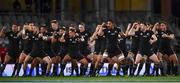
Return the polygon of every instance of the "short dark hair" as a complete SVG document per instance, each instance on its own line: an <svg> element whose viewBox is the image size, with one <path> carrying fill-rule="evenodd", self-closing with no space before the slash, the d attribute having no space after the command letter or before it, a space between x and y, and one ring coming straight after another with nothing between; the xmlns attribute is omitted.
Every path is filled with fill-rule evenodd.
<svg viewBox="0 0 180 83"><path fill-rule="evenodd" d="M15 22L13 22L12 25L17 25L15 26L19 25Z"/></svg>
<svg viewBox="0 0 180 83"><path fill-rule="evenodd" d="M69 31L76 32L76 29L74 28L70 28Z"/></svg>
<svg viewBox="0 0 180 83"><path fill-rule="evenodd" d="M82 25L85 26L85 24L86 23L82 22L78 25Z"/></svg>
<svg viewBox="0 0 180 83"><path fill-rule="evenodd" d="M41 27L46 27L46 24L41 24Z"/></svg>
<svg viewBox="0 0 180 83"><path fill-rule="evenodd" d="M114 20L110 19L108 21L113 23L113 21Z"/></svg>
<svg viewBox="0 0 180 83"><path fill-rule="evenodd" d="M31 23L35 23L33 21L29 21L26 23L30 24Z"/></svg>
<svg viewBox="0 0 180 83"><path fill-rule="evenodd" d="M59 22L56 20L52 20L51 23L55 23L55 24Z"/></svg>
<svg viewBox="0 0 180 83"><path fill-rule="evenodd" d="M67 28L63 26L64 27L60 27L59 29L64 30Z"/></svg>
<svg viewBox="0 0 180 83"><path fill-rule="evenodd" d="M163 22L160 22L160 24L164 24L167 25L169 24L165 21L161 21Z"/></svg>

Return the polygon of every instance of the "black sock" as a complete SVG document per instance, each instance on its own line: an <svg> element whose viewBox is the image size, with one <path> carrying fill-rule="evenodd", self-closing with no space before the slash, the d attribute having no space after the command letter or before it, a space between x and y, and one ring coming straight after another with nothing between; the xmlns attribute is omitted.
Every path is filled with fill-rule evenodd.
<svg viewBox="0 0 180 83"><path fill-rule="evenodd" d="M108 69L108 74L106 75L110 76L111 75L111 71L113 67L113 64L109 64Z"/></svg>
<svg viewBox="0 0 180 83"><path fill-rule="evenodd" d="M91 63L89 74L89 75L93 75L94 69L95 71L94 64L95 63Z"/></svg>
<svg viewBox="0 0 180 83"><path fill-rule="evenodd" d="M1 64L2 64L0 60L0 78L1 76Z"/></svg>
<svg viewBox="0 0 180 83"><path fill-rule="evenodd" d="M167 68L166 73L169 75L171 75L172 66L173 66L172 62L168 61L167 62Z"/></svg>
<svg viewBox="0 0 180 83"><path fill-rule="evenodd" d="M121 67L123 71L123 75L127 75L126 70L126 65L124 64L122 65L121 66Z"/></svg>
<svg viewBox="0 0 180 83"><path fill-rule="evenodd" d="M47 77L50 76L50 71L47 71L46 75Z"/></svg>
<svg viewBox="0 0 180 83"><path fill-rule="evenodd" d="M81 73L80 75L86 75L86 69L87 69L86 65L82 64L81 65L80 69Z"/></svg>
<svg viewBox="0 0 180 83"><path fill-rule="evenodd" d="M61 63L60 67L61 65L61 69L60 74L63 74L64 72L64 71L66 64L65 63Z"/></svg>
<svg viewBox="0 0 180 83"><path fill-rule="evenodd" d="M167 70L166 72L169 76L171 73L171 65L169 64L167 64Z"/></svg>
<svg viewBox="0 0 180 83"><path fill-rule="evenodd" d="M128 70L129 66L127 65L125 65L125 70L126 76L128 74Z"/></svg>
<svg viewBox="0 0 180 83"><path fill-rule="evenodd" d="M18 63L15 63L13 71L12 76L15 76L15 73L17 69L18 65Z"/></svg>
<svg viewBox="0 0 180 83"><path fill-rule="evenodd" d="M137 66L137 64L134 64L133 67L133 73L135 73Z"/></svg>
<svg viewBox="0 0 180 83"><path fill-rule="evenodd" d="M145 73L148 77L150 74L150 65L151 63L150 62L146 62L145 69Z"/></svg>
<svg viewBox="0 0 180 83"><path fill-rule="evenodd" d="M36 67L36 76L37 76L41 75L39 73L39 64L37 64Z"/></svg>
<svg viewBox="0 0 180 83"><path fill-rule="evenodd" d="M2 75L6 66L6 64L2 64L2 67L0 69L0 75Z"/></svg>
<svg viewBox="0 0 180 83"><path fill-rule="evenodd" d="M161 67L159 67L161 71L161 75L164 76L165 75L164 72L163 61L160 61L160 65L159 66Z"/></svg>
<svg viewBox="0 0 180 83"><path fill-rule="evenodd" d="M155 64L154 67L155 67L156 75L157 76L159 76L159 64Z"/></svg>
<svg viewBox="0 0 180 83"><path fill-rule="evenodd" d="M72 68L72 74L73 72L74 68L75 69L76 75L79 76L80 74L79 75L78 65L75 65L73 70Z"/></svg>
<svg viewBox="0 0 180 83"><path fill-rule="evenodd" d="M133 65L131 65L133 64L129 65L130 71L130 76L133 76L134 74L133 69Z"/></svg>
<svg viewBox="0 0 180 83"><path fill-rule="evenodd" d="M55 63L53 69L53 75L56 76L57 76L57 73L58 65L59 64Z"/></svg>
<svg viewBox="0 0 180 83"><path fill-rule="evenodd" d="M23 72L23 76L27 76L27 71L26 73L27 69L27 66L24 70L23 68L24 74Z"/></svg>
<svg viewBox="0 0 180 83"><path fill-rule="evenodd" d="M142 70L143 64L144 63L140 63L139 66L137 73L137 77L139 75L141 70Z"/></svg>
<svg viewBox="0 0 180 83"><path fill-rule="evenodd" d="M19 76L19 74L22 64L20 63L19 62L17 68L17 72L16 76Z"/></svg>
<svg viewBox="0 0 180 83"><path fill-rule="evenodd" d="M32 73L34 69L34 66L31 66L30 71L28 76L32 76Z"/></svg>
<svg viewBox="0 0 180 83"><path fill-rule="evenodd" d="M43 63L42 66L42 75L46 75L46 72L47 64Z"/></svg>
<svg viewBox="0 0 180 83"><path fill-rule="evenodd" d="M178 76L178 65L174 65L173 68L173 74L176 76Z"/></svg>
<svg viewBox="0 0 180 83"><path fill-rule="evenodd" d="M84 72L84 66L85 65L81 64L80 69L80 75L84 75L85 70Z"/></svg>

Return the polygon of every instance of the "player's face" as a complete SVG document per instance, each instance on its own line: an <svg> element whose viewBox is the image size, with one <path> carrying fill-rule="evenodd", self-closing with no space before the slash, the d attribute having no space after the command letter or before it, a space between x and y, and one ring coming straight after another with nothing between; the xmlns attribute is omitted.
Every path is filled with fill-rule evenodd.
<svg viewBox="0 0 180 83"><path fill-rule="evenodd" d="M135 30L138 26L139 28L139 24L136 24L134 28Z"/></svg>
<svg viewBox="0 0 180 83"><path fill-rule="evenodd" d="M52 29L56 30L58 27L58 23L51 23L51 25Z"/></svg>
<svg viewBox="0 0 180 83"><path fill-rule="evenodd" d="M36 33L40 32L39 31L39 28L35 26L33 28L33 32Z"/></svg>
<svg viewBox="0 0 180 83"><path fill-rule="evenodd" d="M113 24L111 21L108 21L107 23L107 27L112 28Z"/></svg>
<svg viewBox="0 0 180 83"><path fill-rule="evenodd" d="M143 31L147 28L145 26L142 22L140 25L140 30Z"/></svg>
<svg viewBox="0 0 180 83"><path fill-rule="evenodd" d="M158 30L160 29L160 25L159 23L156 27L157 31Z"/></svg>
<svg viewBox="0 0 180 83"><path fill-rule="evenodd" d="M80 32L84 32L85 30L84 26L83 25L79 25L79 30Z"/></svg>
<svg viewBox="0 0 180 83"><path fill-rule="evenodd" d="M151 25L149 24L147 25L146 26L146 30L151 30Z"/></svg>
<svg viewBox="0 0 180 83"><path fill-rule="evenodd" d="M69 31L69 36L74 36L75 34L75 32L70 30Z"/></svg>
<svg viewBox="0 0 180 83"><path fill-rule="evenodd" d="M102 26L103 25L97 25L96 29L97 27L98 31Z"/></svg>
<svg viewBox="0 0 180 83"><path fill-rule="evenodd" d="M59 30L59 34L61 34L65 33L65 30L61 29Z"/></svg>
<svg viewBox="0 0 180 83"><path fill-rule="evenodd" d="M12 25L12 30L13 32L17 32L18 30L18 29L17 25Z"/></svg>
<svg viewBox="0 0 180 83"><path fill-rule="evenodd" d="M31 31L33 31L34 24L32 23L31 22L28 26L28 30Z"/></svg>
<svg viewBox="0 0 180 83"><path fill-rule="evenodd" d="M46 32L46 30L43 26L42 28L41 26L40 31L42 33Z"/></svg>
<svg viewBox="0 0 180 83"><path fill-rule="evenodd" d="M167 29L167 28L166 24L162 23L160 24L160 28L162 31L166 31Z"/></svg>

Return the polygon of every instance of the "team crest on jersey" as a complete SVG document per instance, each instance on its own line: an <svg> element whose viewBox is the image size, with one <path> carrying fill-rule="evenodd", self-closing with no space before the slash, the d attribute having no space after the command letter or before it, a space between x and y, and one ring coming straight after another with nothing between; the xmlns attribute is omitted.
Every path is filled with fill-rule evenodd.
<svg viewBox="0 0 180 83"><path fill-rule="evenodd" d="M146 35L142 36L146 38L148 36Z"/></svg>
<svg viewBox="0 0 180 83"><path fill-rule="evenodd" d="M78 38L76 38L75 41L78 41ZM84 37L83 36L83 38L84 38Z"/></svg>
<svg viewBox="0 0 180 83"><path fill-rule="evenodd" d="M147 36L151 35L149 34L151 33L147 33Z"/></svg>
<svg viewBox="0 0 180 83"><path fill-rule="evenodd" d="M143 35L143 33L140 33L140 35Z"/></svg>
<svg viewBox="0 0 180 83"><path fill-rule="evenodd" d="M85 36L89 35L87 34L86 32Z"/></svg>
<svg viewBox="0 0 180 83"><path fill-rule="evenodd" d="M111 33L111 35L115 35L115 33Z"/></svg>
<svg viewBox="0 0 180 83"><path fill-rule="evenodd" d="M15 39L16 38L18 38L12 34L10 34L11 37Z"/></svg>
<svg viewBox="0 0 180 83"><path fill-rule="evenodd" d="M16 36L12 37L16 39L18 37Z"/></svg>
<svg viewBox="0 0 180 83"><path fill-rule="evenodd" d="M117 31L114 32L117 33Z"/></svg>
<svg viewBox="0 0 180 83"><path fill-rule="evenodd" d="M111 33L110 29L108 32L109 33Z"/></svg>
<svg viewBox="0 0 180 83"><path fill-rule="evenodd" d="M35 38L35 40L39 40L39 38Z"/></svg>
<svg viewBox="0 0 180 83"><path fill-rule="evenodd" d="M76 43L76 41L72 41L72 43Z"/></svg>
<svg viewBox="0 0 180 83"><path fill-rule="evenodd" d="M13 34L9 35L12 37L13 37Z"/></svg>
<svg viewBox="0 0 180 83"><path fill-rule="evenodd" d="M163 32L161 32L161 34L166 34Z"/></svg>

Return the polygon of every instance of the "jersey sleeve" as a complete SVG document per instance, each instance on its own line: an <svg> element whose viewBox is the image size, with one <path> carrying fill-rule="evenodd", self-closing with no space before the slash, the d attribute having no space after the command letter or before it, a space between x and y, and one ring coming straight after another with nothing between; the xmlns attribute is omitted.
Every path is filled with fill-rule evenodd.
<svg viewBox="0 0 180 83"><path fill-rule="evenodd" d="M168 30L167 29L167 34L174 34L172 31Z"/></svg>
<svg viewBox="0 0 180 83"><path fill-rule="evenodd" d="M6 37L10 37L10 32L6 32L4 33Z"/></svg>
<svg viewBox="0 0 180 83"><path fill-rule="evenodd" d="M152 31L150 31L150 34L153 35L155 33Z"/></svg>
<svg viewBox="0 0 180 83"><path fill-rule="evenodd" d="M119 28L117 28L118 33L121 32L121 29Z"/></svg>
<svg viewBox="0 0 180 83"><path fill-rule="evenodd" d="M105 36L107 36L108 32L108 30L106 29L103 30Z"/></svg>

